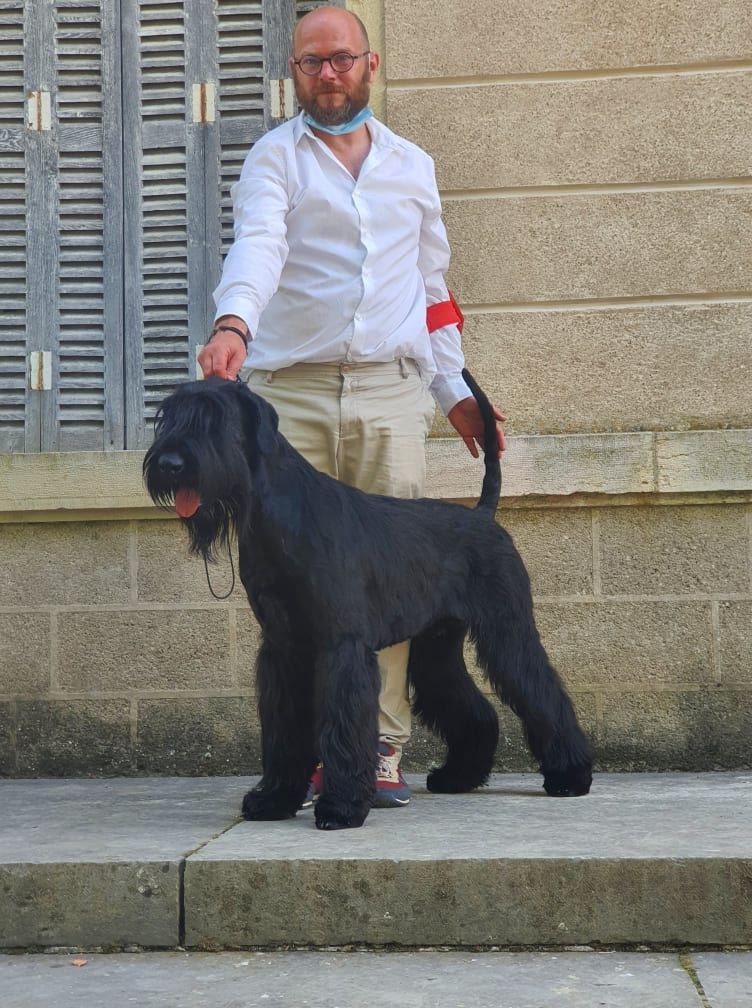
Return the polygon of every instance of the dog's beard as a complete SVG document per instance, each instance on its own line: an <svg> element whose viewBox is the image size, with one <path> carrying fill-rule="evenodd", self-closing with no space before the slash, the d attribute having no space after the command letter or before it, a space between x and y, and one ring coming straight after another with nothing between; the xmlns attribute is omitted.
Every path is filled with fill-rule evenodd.
<svg viewBox="0 0 752 1008"><path fill-rule="evenodd" d="M201 506L192 517L181 520L188 533L190 553L200 555L210 562L216 562L222 553L229 552L241 511L236 501L219 500Z"/></svg>

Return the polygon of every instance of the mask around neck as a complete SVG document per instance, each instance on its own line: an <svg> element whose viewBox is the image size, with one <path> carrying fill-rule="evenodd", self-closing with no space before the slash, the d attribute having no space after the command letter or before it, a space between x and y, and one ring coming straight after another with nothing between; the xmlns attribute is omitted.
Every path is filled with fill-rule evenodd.
<svg viewBox="0 0 752 1008"><path fill-rule="evenodd" d="M304 122L311 127L324 132L330 135L337 136L347 134L353 132L374 115L370 108L366 107L348 122L335 126L324 125L317 122L313 117L306 113L303 115Z"/></svg>

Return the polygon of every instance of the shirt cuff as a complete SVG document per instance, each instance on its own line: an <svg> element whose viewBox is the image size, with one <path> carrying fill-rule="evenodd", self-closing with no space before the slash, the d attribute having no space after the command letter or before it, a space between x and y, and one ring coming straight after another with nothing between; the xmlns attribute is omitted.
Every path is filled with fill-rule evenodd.
<svg viewBox="0 0 752 1008"><path fill-rule="evenodd" d="M258 328L258 321L259 315L253 308L246 299L235 297L229 297L221 301L217 306L214 318L215 323L218 318L229 315L237 316L243 320L248 328L248 338L249 344Z"/></svg>
<svg viewBox="0 0 752 1008"><path fill-rule="evenodd" d="M453 375L436 375L431 382L430 390L442 411L446 417L450 410L461 400L473 396L471 391L460 374Z"/></svg>

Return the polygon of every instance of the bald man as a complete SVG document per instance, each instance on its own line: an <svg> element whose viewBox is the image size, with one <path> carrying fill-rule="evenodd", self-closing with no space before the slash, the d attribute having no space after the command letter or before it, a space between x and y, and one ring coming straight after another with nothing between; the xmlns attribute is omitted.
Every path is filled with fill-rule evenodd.
<svg viewBox="0 0 752 1008"><path fill-rule="evenodd" d="M484 431L477 405L460 375L464 363L457 326L453 322L428 333L426 309L449 299L444 279L450 256L431 157L375 119L368 106L371 84L380 63L359 17L338 7L319 7L302 18L295 28L290 66L301 114L269 132L254 145L232 190L236 234L214 296L217 314L210 339L197 358L205 374L233 379L244 365L249 368L248 385L276 408L282 433L318 469L363 491L407 498L424 496L426 442L437 403L477 458ZM411 794L399 768L402 750L411 733L407 684L408 641L378 653L381 680L376 807L399 807L408 804ZM315 800L323 771L318 768L306 801ZM504 449L504 435L498 424L499 450Z"/></svg>

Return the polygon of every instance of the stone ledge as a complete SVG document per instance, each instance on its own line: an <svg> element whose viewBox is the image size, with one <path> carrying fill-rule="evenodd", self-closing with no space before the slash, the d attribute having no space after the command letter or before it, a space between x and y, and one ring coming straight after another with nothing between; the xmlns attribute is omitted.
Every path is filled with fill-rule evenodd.
<svg viewBox="0 0 752 1008"><path fill-rule="evenodd" d="M510 500L532 497L567 497L577 494L610 495L685 494L752 491L752 429L725 430L510 436L503 462L503 498ZM65 517L71 512L86 512L88 518L104 511L131 511L158 514L144 490L141 479L142 451L40 454L0 454L0 520L23 520L23 515L44 512L52 519ZM432 438L428 445L428 497L469 500L478 496L482 475L482 462L471 459L458 438Z"/></svg>
<svg viewBox="0 0 752 1008"><path fill-rule="evenodd" d="M588 798L551 801L544 796L539 775L494 775L488 787L467 795L428 795L419 776L410 778L415 798L406 809L372 812L363 830L323 833L314 828L312 809L281 823L238 822L240 799L254 779L225 777L196 779L0 781L4 815L0 823L0 948L129 946L211 948L371 944L407 948L426 945L556 946L591 943L664 946L748 944L752 917L749 888L750 775L726 774L597 775Z"/></svg>

